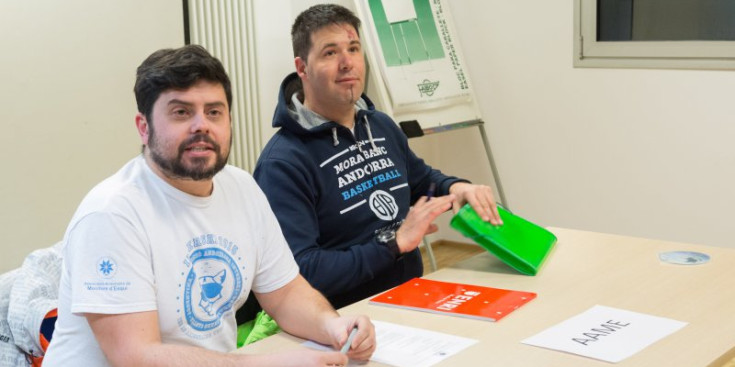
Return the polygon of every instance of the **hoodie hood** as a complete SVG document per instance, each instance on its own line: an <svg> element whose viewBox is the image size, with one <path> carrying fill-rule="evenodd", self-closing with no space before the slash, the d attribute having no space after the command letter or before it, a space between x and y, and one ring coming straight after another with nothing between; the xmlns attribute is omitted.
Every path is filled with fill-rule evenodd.
<svg viewBox="0 0 735 367"><path fill-rule="evenodd" d="M295 72L288 75L281 84L278 97L278 102L272 123L272 126L276 128L284 128L298 135L322 132L333 134L336 128L340 125L308 109L302 104L303 98L303 89L301 80ZM363 92L360 99L355 103L356 125L361 121L375 113L375 106Z"/></svg>

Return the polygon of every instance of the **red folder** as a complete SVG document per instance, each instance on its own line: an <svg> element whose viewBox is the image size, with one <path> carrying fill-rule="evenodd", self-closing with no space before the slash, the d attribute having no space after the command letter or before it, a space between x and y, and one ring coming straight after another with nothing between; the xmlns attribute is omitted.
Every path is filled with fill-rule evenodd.
<svg viewBox="0 0 735 367"><path fill-rule="evenodd" d="M421 278L414 278L371 299L369 303L374 304L456 316L472 318L490 321L498 321L536 297L536 293L438 281Z"/></svg>

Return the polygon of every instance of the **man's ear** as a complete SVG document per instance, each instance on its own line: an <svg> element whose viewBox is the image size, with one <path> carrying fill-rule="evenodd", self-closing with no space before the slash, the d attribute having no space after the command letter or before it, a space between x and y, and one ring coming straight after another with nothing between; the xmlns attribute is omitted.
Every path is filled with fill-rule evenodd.
<svg viewBox="0 0 735 367"><path fill-rule="evenodd" d="M300 57L296 57L294 60L295 68L296 66L296 71L300 78L303 79L307 77L306 72L306 62Z"/></svg>
<svg viewBox="0 0 735 367"><path fill-rule="evenodd" d="M136 127L140 136L143 145L148 145L149 133L149 125L147 120L144 114L140 112L138 112L135 117Z"/></svg>

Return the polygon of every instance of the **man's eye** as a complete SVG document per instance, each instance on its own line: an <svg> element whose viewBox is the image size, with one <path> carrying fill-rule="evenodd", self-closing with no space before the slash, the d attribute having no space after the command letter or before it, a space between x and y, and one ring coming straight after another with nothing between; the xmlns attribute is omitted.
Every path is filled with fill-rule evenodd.
<svg viewBox="0 0 735 367"><path fill-rule="evenodd" d="M177 116L184 116L188 113L187 110L183 109L177 109L173 111L173 114Z"/></svg>

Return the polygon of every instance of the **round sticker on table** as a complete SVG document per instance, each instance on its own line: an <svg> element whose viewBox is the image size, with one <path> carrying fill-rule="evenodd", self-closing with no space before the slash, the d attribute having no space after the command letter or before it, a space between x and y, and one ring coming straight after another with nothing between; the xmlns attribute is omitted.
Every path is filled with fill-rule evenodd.
<svg viewBox="0 0 735 367"><path fill-rule="evenodd" d="M710 256L706 254L698 252L682 251L672 251L668 252L664 252L659 254L659 258L661 261L673 264L688 265L696 265L705 263L709 261Z"/></svg>

